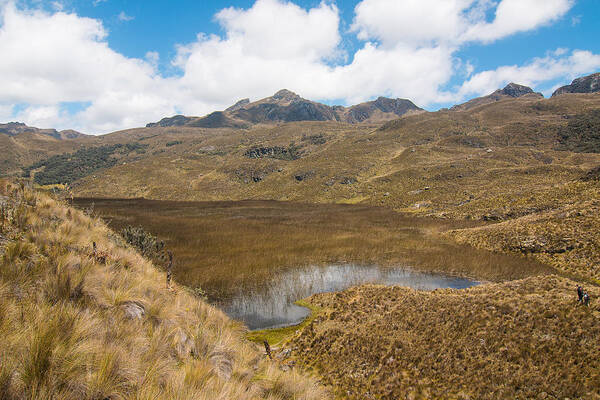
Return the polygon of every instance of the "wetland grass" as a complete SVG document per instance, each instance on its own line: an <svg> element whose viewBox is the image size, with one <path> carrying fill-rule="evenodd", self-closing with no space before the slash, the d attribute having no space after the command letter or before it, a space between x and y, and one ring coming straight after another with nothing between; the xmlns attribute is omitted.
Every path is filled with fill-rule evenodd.
<svg viewBox="0 0 600 400"><path fill-rule="evenodd" d="M438 234L453 229L474 227L482 223L471 221L455 221L407 216L385 208L355 205L323 204L317 205L270 201L205 202L183 202L137 199L121 200L99 199L76 199L75 204L82 209L94 203L96 213L107 221L113 229L120 230L127 226L140 226L162 239L175 255L174 280L192 288L203 287L212 300L224 298L241 285L259 284L275 277L285 269L309 265L326 265L334 263L346 263L409 266L419 270L465 276L481 280L498 281L521 278L551 272L550 268L530 258L491 252L453 243Z"/></svg>

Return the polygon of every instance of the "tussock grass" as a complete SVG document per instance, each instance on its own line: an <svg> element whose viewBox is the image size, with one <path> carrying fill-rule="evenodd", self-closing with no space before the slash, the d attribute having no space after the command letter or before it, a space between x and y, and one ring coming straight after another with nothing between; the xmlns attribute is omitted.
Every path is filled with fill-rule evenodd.
<svg viewBox="0 0 600 400"><path fill-rule="evenodd" d="M316 370L324 383L333 387L338 398L353 399L419 399L424 398L464 399L595 398L600 397L600 353L597 343L600 338L600 290L595 286L586 288L594 300L589 308L576 303L576 282L553 275L495 284L487 284L463 290L446 289L427 292L399 287L365 286L349 289L343 292L314 295L307 300L313 305L323 308L324 312L287 345L292 351L292 358L304 368Z"/></svg>
<svg viewBox="0 0 600 400"><path fill-rule="evenodd" d="M495 251L527 254L570 276L593 281L600 282L600 238L598 234L600 230L600 184L596 182L570 182L557 186L544 194L547 199L553 199L556 204L540 212L533 213L498 224L478 228L449 231L448 236L460 243L467 243L477 247Z"/></svg>
<svg viewBox="0 0 600 400"><path fill-rule="evenodd" d="M294 372L284 372L262 356L259 348L244 338L244 328L178 285L167 291L164 273L129 247L101 221L25 187L15 187L3 181L0 187L0 199L11 212L0 233L5 239L0 247L0 397L6 399L316 399L327 398L327 394L311 380ZM101 263L92 256L92 241L97 243L99 251L108 255Z"/></svg>

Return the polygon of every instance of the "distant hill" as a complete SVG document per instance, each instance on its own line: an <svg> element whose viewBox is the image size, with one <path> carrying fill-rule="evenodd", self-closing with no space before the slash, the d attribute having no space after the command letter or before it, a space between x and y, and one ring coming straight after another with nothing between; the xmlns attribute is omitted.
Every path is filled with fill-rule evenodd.
<svg viewBox="0 0 600 400"><path fill-rule="evenodd" d="M527 96L543 98L543 94L534 92L530 87L525 86L514 83L510 83L502 89L499 89L489 95L481 97L475 98L465 103L453 106L450 110L457 111L461 111L468 110L475 107L496 102L502 100Z"/></svg>
<svg viewBox="0 0 600 400"><path fill-rule="evenodd" d="M354 124L364 122L382 122L398 118L406 114L422 112L424 111L409 100L403 99L393 99L381 97L375 100L348 107L338 106L330 106L305 99L288 90L284 89L279 91L272 96L253 102L248 99L241 100L225 110L214 112L203 117L188 117L181 115L163 119L158 122L146 124L148 127L187 126L209 128L249 128L251 125L305 121L336 121Z"/></svg>
<svg viewBox="0 0 600 400"><path fill-rule="evenodd" d="M589 93L600 92L600 73L596 73L583 77L578 78L572 81L570 85L563 86L557 89L552 95L553 97L561 94L570 93Z"/></svg>
<svg viewBox="0 0 600 400"><path fill-rule="evenodd" d="M4 134L10 136L15 136L24 133L36 133L53 137L57 139L62 140L73 139L83 137L87 135L81 133L73 130L68 130L58 131L55 129L42 129L34 127L27 126L26 124L19 122L8 122L10 123L0 124L0 134Z"/></svg>

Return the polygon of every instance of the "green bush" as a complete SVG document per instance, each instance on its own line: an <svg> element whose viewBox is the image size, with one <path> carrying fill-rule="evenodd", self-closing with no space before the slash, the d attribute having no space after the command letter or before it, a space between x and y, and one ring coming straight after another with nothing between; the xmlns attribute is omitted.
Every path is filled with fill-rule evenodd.
<svg viewBox="0 0 600 400"><path fill-rule="evenodd" d="M163 251L165 246L164 242L145 230L141 227L136 227L128 226L119 232L126 242L134 247L143 255L152 260L159 261L163 261L164 257Z"/></svg>

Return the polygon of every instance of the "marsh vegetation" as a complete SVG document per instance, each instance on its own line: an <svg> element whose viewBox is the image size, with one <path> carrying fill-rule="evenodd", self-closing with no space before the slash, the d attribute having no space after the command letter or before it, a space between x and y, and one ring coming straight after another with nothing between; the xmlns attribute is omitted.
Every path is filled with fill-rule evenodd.
<svg viewBox="0 0 600 400"><path fill-rule="evenodd" d="M530 258L491 252L453 243L443 239L437 234L450 229L475 226L482 223L410 217L388 209L365 206L326 204L316 205L269 201L213 202L180 202L137 199L122 200L98 199L76 199L75 204L83 209L94 203L95 212L107 221L114 230L118 231L128 226L140 226L165 242L166 247L175 254L174 280L191 288L202 287L213 302L235 297L240 291L257 290L272 286L292 271L304 269L310 266L348 265L409 268L416 271L441 273L446 275L468 277L479 280L498 281L548 273L550 268ZM296 289L289 287L290 295Z"/></svg>

